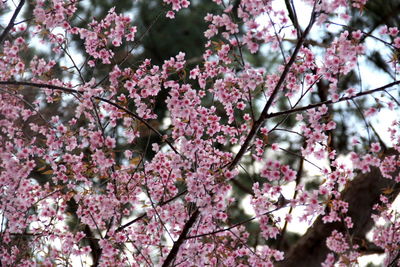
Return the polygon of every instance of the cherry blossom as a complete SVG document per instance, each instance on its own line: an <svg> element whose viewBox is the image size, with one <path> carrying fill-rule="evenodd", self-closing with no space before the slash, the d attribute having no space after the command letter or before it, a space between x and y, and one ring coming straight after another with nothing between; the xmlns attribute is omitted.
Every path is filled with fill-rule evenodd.
<svg viewBox="0 0 400 267"><path fill-rule="evenodd" d="M104 17L89 18L86 27L78 27L73 18L80 3L74 0L32 1L32 21L17 24L12 19L1 35L0 78L0 261L3 266L70 265L77 259L88 259L96 266L192 265L197 266L273 266L290 259L291 253L275 243L282 242L287 226L299 222L332 226L322 242L326 249L322 266L357 264L363 243L353 235L360 223L354 213L354 202L347 194L359 177L367 181L370 174L385 181L388 186L380 188L372 200L370 220L375 222L372 242L386 253L385 264L399 263L397 254L400 241L398 211L391 205L398 193L400 150L399 121L395 120L387 130L391 144L370 133L370 122L384 111L398 112L398 102L392 94L400 83L396 79L374 88L366 88L360 83L343 89L342 81L370 54L363 40L369 38L387 45L384 54L398 53L400 42L399 29L388 24L376 33L348 27L332 30L333 18L340 17L348 20L364 10L367 0L339 1L302 1L310 7L308 24L302 29L289 10L278 10L270 0L242 0L238 6L231 5L231 1L213 0L217 11L206 15L205 44L200 62L194 67L184 51L178 51L158 65L146 58L134 66L116 63L116 48L132 46L140 29L132 18L111 8ZM369 132L350 135L349 148L335 149L335 135L342 124L335 114L343 110L348 111L342 119L349 124L362 117L363 123L354 123L354 132L365 126ZM36 46L29 37L37 38L72 67L63 67L57 60L38 55L26 58L25 51ZM275 69L256 66L249 56L269 50L279 55ZM172 19L191 4L188 0L164 0L166 17ZM244 201L238 190L247 194L249 202L245 209L248 219L236 222L233 212ZM84 47L82 68L77 67L73 55L67 52L74 42ZM329 32L333 40L326 44L312 45L311 35L319 31ZM82 78L81 71L100 71L103 66L111 69L102 80ZM260 242L251 247L250 222L257 222ZM311 175L311 168L316 169L316 184L310 187L302 178ZM11 7L17 16L25 1L15 8L10 1L1 1L0 8ZM163 123L155 108L156 104L163 105L166 113ZM366 99L365 109L352 113L359 99ZM398 73L397 62L392 62L391 71ZM67 104L74 112L62 111ZM302 211L298 217L293 214L293 209ZM318 91L323 84L326 92Z"/></svg>

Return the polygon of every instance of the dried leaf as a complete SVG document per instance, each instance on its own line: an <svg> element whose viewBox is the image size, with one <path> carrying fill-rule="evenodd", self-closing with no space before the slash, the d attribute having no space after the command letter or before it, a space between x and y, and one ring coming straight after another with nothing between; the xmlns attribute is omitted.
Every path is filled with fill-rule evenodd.
<svg viewBox="0 0 400 267"><path fill-rule="evenodd" d="M39 172L40 172L44 171L47 167L48 166L44 166L36 170Z"/></svg>
<svg viewBox="0 0 400 267"><path fill-rule="evenodd" d="M140 163L141 159L141 157L135 157L131 159L130 162L130 163L134 165L138 165Z"/></svg>
<svg viewBox="0 0 400 267"><path fill-rule="evenodd" d="M384 188L383 190L382 188L382 193L386 195L388 195L392 193L393 192L393 188Z"/></svg>
<svg viewBox="0 0 400 267"><path fill-rule="evenodd" d="M43 172L42 173L42 174L47 175L52 175L53 174L53 170L48 170Z"/></svg>

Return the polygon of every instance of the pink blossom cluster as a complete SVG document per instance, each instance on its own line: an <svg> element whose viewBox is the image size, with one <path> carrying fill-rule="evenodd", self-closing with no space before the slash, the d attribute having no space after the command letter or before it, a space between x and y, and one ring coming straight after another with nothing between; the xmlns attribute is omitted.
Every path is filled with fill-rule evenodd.
<svg viewBox="0 0 400 267"><path fill-rule="evenodd" d="M188 0L163 0L163 2L169 5L171 5L171 10L167 12L166 17L170 18L171 19L175 18L175 12L177 12L183 8L188 8L190 4L190 1Z"/></svg>
<svg viewBox="0 0 400 267"><path fill-rule="evenodd" d="M373 239L375 244L385 250L386 257L384 261L384 265L389 265L395 263L399 253L398 247L400 243L400 234L398 230L399 226L398 218L398 214L389 203L388 197L383 194L380 198L381 202L374 207L378 215L374 215L373 217L377 225L373 232Z"/></svg>
<svg viewBox="0 0 400 267"><path fill-rule="evenodd" d="M79 34L81 39L85 40L85 46L87 54L93 57L94 60L101 59L103 64L111 64L110 59L114 57L114 52L108 47L111 45L115 47L119 47L124 39L127 41L134 41L137 29L135 26L131 26L131 20L129 17L122 15L115 14L114 8L111 8L104 19L99 22L94 20L90 23L88 29L82 28L80 29L73 27L68 31L72 34ZM95 63L92 59L88 65L94 66Z"/></svg>

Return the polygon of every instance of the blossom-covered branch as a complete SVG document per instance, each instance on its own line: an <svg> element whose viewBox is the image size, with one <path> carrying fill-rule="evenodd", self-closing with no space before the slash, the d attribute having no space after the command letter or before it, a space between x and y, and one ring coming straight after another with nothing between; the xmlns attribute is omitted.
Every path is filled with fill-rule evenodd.
<svg viewBox="0 0 400 267"><path fill-rule="evenodd" d="M85 0L29 1L29 8L24 11L25 2L0 1L0 13L11 19L1 22L0 59L0 266L7 266L164 266L312 266L357 265L364 253L385 253L385 265L399 264L400 212L392 205L399 192L400 132L398 89L400 34L391 0L386 0L384 5L373 5L364 0L339 1L301 0L274 1L270 0L200 1L178 0L117 1L114 8L99 3L94 10ZM312 227L295 242L299 228L307 229L312 221ZM374 233L369 243L364 238L367 231ZM383 85L376 88L376 79Z"/></svg>
<svg viewBox="0 0 400 267"><path fill-rule="evenodd" d="M83 96L85 92L73 89L55 85L38 83L29 82L15 81L0 81L0 85L9 85L24 86L28 86L40 88L46 88L55 90L59 90L63 92L70 93L74 93ZM152 131L160 137L163 138L162 134L149 123L145 120L136 114L124 107L114 102L99 96L93 96L93 98L109 104L123 111L127 114L133 117L141 122ZM164 140L170 147L175 153L180 154L176 149L168 140Z"/></svg>

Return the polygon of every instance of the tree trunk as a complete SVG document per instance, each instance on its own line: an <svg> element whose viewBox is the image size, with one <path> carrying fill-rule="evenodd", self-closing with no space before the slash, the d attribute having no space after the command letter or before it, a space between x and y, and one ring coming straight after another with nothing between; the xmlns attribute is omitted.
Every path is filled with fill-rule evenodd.
<svg viewBox="0 0 400 267"><path fill-rule="evenodd" d="M371 168L371 172L364 174L360 174L354 179L342 193L342 199L349 204L348 215L351 217L354 224L353 228L349 230L354 244L359 244L362 250L365 243L365 235L370 231L373 226L373 221L371 216L374 212L372 208L379 200L383 190L389 188L393 188L393 190L388 196L390 201L394 201L400 190L400 186L393 180L387 179L382 176L378 168ZM277 263L277 266L315 267L320 265L325 259L329 251L326 245L326 238L329 237L332 231L336 230L344 233L346 230L342 222L328 223L323 223L322 218L324 216L319 216L310 228L290 250L287 254L284 261ZM385 156L397 154L394 150L390 150L384 154Z"/></svg>

